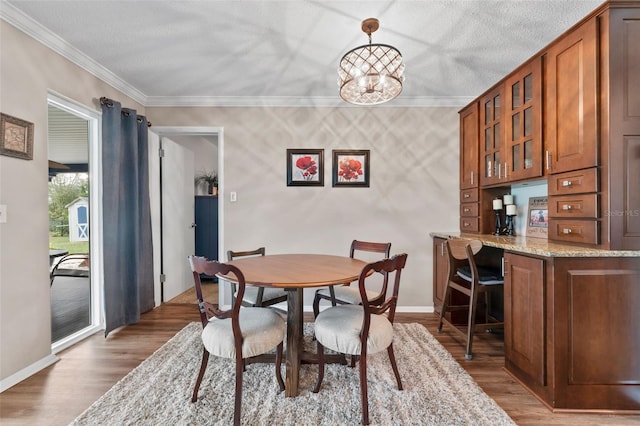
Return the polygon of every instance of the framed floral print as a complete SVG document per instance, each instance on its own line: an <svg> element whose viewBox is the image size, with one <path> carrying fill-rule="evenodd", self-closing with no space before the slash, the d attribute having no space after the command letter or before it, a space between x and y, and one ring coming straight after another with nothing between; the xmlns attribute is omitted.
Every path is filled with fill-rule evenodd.
<svg viewBox="0 0 640 426"><path fill-rule="evenodd" d="M370 164L369 160L370 154L370 150L333 150L333 168L332 172L333 178L333 187L370 187Z"/></svg>
<svg viewBox="0 0 640 426"><path fill-rule="evenodd" d="M287 149L287 186L324 186L324 164L323 160L324 154L324 149Z"/></svg>
<svg viewBox="0 0 640 426"><path fill-rule="evenodd" d="M0 155L9 156L29 160L33 160L33 124L24 120L1 113L0 114Z"/></svg>

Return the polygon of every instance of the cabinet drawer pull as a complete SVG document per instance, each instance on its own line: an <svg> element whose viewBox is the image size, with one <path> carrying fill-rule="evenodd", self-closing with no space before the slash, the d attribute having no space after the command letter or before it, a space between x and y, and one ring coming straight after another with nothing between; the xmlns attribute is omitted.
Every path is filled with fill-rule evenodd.
<svg viewBox="0 0 640 426"><path fill-rule="evenodd" d="M582 233L578 230L579 231L575 231L570 228L564 228L562 231L563 234L580 234Z"/></svg>
<svg viewBox="0 0 640 426"><path fill-rule="evenodd" d="M464 212L467 213L471 211L472 210L468 208L464 208Z"/></svg>
<svg viewBox="0 0 640 426"><path fill-rule="evenodd" d="M567 204L563 205L562 209L565 210L571 210L572 208L572 206L570 205Z"/></svg>
<svg viewBox="0 0 640 426"><path fill-rule="evenodd" d="M568 187L572 186L572 181L568 180L564 180L562 183L563 188L564 187Z"/></svg>
<svg viewBox="0 0 640 426"><path fill-rule="evenodd" d="M469 227L471 224L467 222L464 222L463 225L465 227Z"/></svg>
<svg viewBox="0 0 640 426"><path fill-rule="evenodd" d="M465 198L470 198L470 194L466 193L462 196Z"/></svg>

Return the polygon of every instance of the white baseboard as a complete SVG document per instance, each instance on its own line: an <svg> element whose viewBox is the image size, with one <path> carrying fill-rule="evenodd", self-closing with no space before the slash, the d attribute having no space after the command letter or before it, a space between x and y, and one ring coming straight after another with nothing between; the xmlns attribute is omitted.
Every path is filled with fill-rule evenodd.
<svg viewBox="0 0 640 426"><path fill-rule="evenodd" d="M0 380L0 393L1 393L36 373L60 360L60 358L53 354L51 354L26 367L12 375L4 379Z"/></svg>

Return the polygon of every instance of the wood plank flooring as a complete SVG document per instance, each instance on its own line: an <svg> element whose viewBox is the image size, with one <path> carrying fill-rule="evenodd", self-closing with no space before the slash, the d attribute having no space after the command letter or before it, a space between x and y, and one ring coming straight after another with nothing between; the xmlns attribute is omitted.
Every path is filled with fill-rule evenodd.
<svg viewBox="0 0 640 426"><path fill-rule="evenodd" d="M138 324L125 327L113 333L106 339L99 333L60 353L61 361L0 394L0 424L5 425L66 425L88 407L114 384L187 324L199 320L196 307L192 304L165 304L142 316ZM555 414L551 412L503 370L503 344L501 335L481 333L474 345L474 360L464 361L464 348L457 335L446 332L437 334L437 316L433 314L397 314L397 322L417 322L423 324L452 354L486 392L520 425L640 425L640 415ZM313 316L306 314L304 320L311 321Z"/></svg>

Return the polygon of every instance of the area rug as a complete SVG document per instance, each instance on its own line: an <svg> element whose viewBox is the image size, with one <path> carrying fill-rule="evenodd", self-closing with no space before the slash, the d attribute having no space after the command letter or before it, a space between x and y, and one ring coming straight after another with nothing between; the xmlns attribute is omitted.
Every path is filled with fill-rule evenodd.
<svg viewBox="0 0 640 426"><path fill-rule="evenodd" d="M233 424L233 414L235 373L233 361L211 356L200 390L198 402L191 404L190 399L202 355L200 323L191 323L127 375L70 424L75 425L217 425ZM398 390L386 351L368 357L369 406L371 425L515 425L508 415L484 392L436 339L421 324L395 324L394 347L404 389ZM300 374L300 396L288 399L278 391L273 364L249 364L244 374L241 424L251 425L356 425L361 423L361 413L358 368L335 364L327 365L321 391L316 394L311 392L317 377L317 365L303 365ZM305 345L314 349L312 340L313 324L305 323Z"/></svg>

